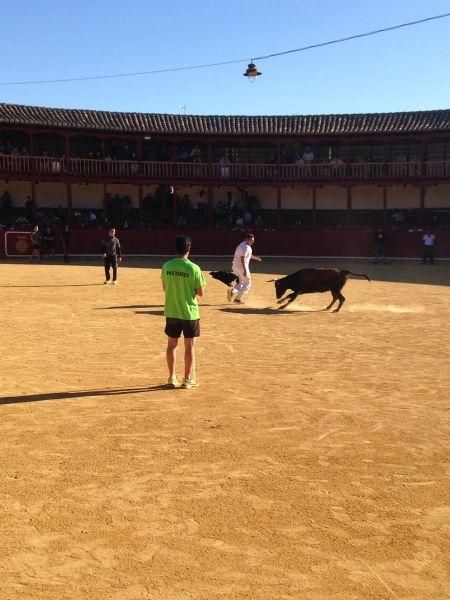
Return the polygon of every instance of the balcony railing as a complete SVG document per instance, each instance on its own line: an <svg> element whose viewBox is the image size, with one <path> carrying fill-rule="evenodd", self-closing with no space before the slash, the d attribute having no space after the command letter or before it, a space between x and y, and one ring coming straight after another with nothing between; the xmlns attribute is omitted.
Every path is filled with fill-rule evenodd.
<svg viewBox="0 0 450 600"><path fill-rule="evenodd" d="M233 182L246 181L262 183L280 182L285 183L304 182L380 180L408 180L438 178L450 178L450 161L369 163L333 164L243 164L140 161L130 161L32 156L22 156L0 155L0 173L7 175L39 175L62 179L70 177L92 179L150 181L158 182L211 181Z"/></svg>

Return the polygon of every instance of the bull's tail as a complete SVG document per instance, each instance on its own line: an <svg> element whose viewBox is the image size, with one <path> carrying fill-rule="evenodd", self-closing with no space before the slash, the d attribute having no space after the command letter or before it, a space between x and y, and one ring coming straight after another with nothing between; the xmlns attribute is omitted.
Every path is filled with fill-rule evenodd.
<svg viewBox="0 0 450 600"><path fill-rule="evenodd" d="M366 279L370 282L371 281L368 275L366 274L362 274L354 273L348 270L343 270L344 273L352 275L358 277L362 277Z"/></svg>

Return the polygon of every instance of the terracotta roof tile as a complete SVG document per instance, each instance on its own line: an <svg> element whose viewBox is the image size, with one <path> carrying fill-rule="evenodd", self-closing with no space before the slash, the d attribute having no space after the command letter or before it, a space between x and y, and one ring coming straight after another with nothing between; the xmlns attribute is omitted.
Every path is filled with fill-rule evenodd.
<svg viewBox="0 0 450 600"><path fill-rule="evenodd" d="M361 114L286 116L213 116L115 112L75 109L63 109L28 106L0 103L0 125L28 126L77 129L127 133L165 134L228 135L265 135L263 136L381 134L393 134L435 132L450 133L450 109L409 112Z"/></svg>

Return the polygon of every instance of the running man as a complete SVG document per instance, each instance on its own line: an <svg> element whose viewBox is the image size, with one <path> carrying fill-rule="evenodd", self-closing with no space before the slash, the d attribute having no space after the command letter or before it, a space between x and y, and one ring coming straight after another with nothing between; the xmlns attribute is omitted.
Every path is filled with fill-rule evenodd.
<svg viewBox="0 0 450 600"><path fill-rule="evenodd" d="M258 262L262 260L259 256L252 256L252 246L254 242L254 235L250 233L247 233L243 242L240 243L236 248L232 265L232 270L234 274L238 276L239 280L238 284L229 288L227 292L227 298L229 302L233 302L243 304L243 297L249 292L251 285L251 275L249 266L250 260L254 260Z"/></svg>
<svg viewBox="0 0 450 600"><path fill-rule="evenodd" d="M176 374L176 349L182 332L184 337L184 376L181 387L186 389L198 386L195 375L195 361L194 344L195 338L200 336L200 321L197 297L202 297L206 283L199 266L195 264L188 259L191 247L191 241L189 237L177 236L175 240L175 246L177 257L168 261L163 265L161 277L165 296L164 314L166 318L165 334L168 338L166 356L169 373L168 386L175 388L179 384Z"/></svg>
<svg viewBox="0 0 450 600"><path fill-rule="evenodd" d="M119 240L115 236L115 228L111 227L108 232L108 236L104 240L102 246L102 251L104 260L105 276L106 278L104 282L105 286L110 280L110 269L112 266L113 276L112 284L117 284L117 273L118 265L122 260L121 246Z"/></svg>

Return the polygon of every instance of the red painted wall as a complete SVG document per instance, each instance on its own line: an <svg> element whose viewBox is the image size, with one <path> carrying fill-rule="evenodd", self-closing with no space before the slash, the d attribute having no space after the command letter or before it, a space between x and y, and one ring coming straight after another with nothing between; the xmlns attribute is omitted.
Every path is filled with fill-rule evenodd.
<svg viewBox="0 0 450 600"><path fill-rule="evenodd" d="M286 256L325 256L360 257L373 256L373 231L364 229L332 230L299 230L255 231L255 253L263 255ZM190 234L193 243L192 250L193 255L231 255L236 245L242 240L242 233L234 231L221 231L186 229L181 231L169 229L157 229L148 231L136 230L118 232L124 254L172 254L174 238L177 233ZM422 232L398 231L387 233L388 241L386 255L394 257L422 257ZM73 230L70 254L100 254L100 246L104 233L96 228L86 230ZM437 237L436 258L450 258L450 231L443 229L433 230ZM0 256L5 256L5 231L0 231ZM10 253L15 252L15 240L11 237L8 246ZM62 252L58 243L57 252Z"/></svg>

